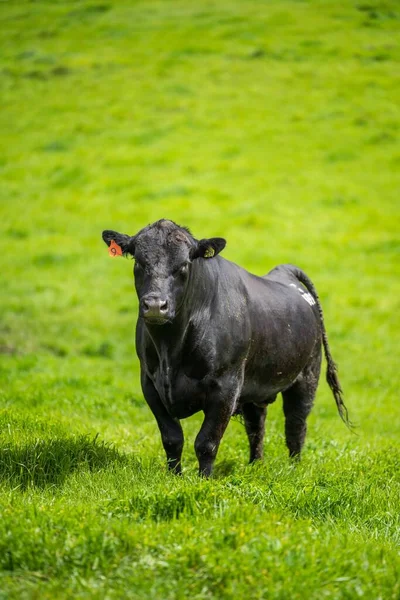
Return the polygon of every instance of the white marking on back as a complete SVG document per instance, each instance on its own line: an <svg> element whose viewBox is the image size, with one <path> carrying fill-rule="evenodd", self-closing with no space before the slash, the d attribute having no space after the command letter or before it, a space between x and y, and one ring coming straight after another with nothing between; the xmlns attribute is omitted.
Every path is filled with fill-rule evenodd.
<svg viewBox="0 0 400 600"><path fill-rule="evenodd" d="M292 286L290 287L295 287L301 294L305 301L311 306L315 305L317 303L316 302L313 296L303 288L298 286L295 285L297 284L292 283L288 285Z"/></svg>

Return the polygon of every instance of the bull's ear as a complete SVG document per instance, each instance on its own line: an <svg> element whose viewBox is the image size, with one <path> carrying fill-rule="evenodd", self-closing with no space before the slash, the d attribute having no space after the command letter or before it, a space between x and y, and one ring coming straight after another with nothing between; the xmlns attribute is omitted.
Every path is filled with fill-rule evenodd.
<svg viewBox="0 0 400 600"><path fill-rule="evenodd" d="M134 255L135 247L135 236L131 236L124 234L111 230L106 230L102 232L102 237L105 243L109 246L113 240L121 249L123 254L128 254Z"/></svg>
<svg viewBox="0 0 400 600"><path fill-rule="evenodd" d="M223 238L211 238L209 239L203 239L198 242L196 247L192 250L191 258L193 259L201 257L202 258L211 258L217 255L223 250L226 245L226 240Z"/></svg>

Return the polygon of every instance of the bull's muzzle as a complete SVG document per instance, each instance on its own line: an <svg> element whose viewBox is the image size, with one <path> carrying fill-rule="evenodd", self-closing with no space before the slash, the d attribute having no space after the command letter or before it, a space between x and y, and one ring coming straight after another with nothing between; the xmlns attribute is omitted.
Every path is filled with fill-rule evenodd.
<svg viewBox="0 0 400 600"><path fill-rule="evenodd" d="M156 296L146 296L141 299L140 304L141 314L144 319L150 323L161 324L165 323L170 320L171 317L168 302L166 299Z"/></svg>

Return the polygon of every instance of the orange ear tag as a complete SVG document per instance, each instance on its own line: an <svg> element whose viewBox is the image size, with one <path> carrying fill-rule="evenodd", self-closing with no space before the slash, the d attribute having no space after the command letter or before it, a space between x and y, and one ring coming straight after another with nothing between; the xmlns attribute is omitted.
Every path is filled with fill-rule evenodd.
<svg viewBox="0 0 400 600"><path fill-rule="evenodd" d="M113 257L118 256L122 256L123 254L121 247L113 240L111 240L111 243L108 250L110 256Z"/></svg>

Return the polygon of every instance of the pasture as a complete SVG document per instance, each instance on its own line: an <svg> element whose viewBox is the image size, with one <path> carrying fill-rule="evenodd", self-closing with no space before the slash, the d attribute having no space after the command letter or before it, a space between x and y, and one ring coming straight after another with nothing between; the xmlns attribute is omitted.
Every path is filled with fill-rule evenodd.
<svg viewBox="0 0 400 600"><path fill-rule="evenodd" d="M399 443L400 177L399 4L394 0L351 3L340 0L227 0L195 2L180 0L41 0L0 2L1 75L0 236L1 286L0 311L0 599L107 598L296 600L345 599L397 600L400 596L400 456ZM134 340L137 305L129 259L111 259L101 238L103 228L132 233L163 216L191 228L196 238L222 236L229 242L222 255L261 275L280 263L295 262L309 274L321 297L329 340L357 436L350 433L339 419L334 400L322 375L301 464L290 465L284 442L281 398L268 409L265 462L249 467L247 440L240 420L233 420L224 436L211 481L199 480L193 444L202 415L186 420L182 478L167 473L157 425L142 396Z"/></svg>

